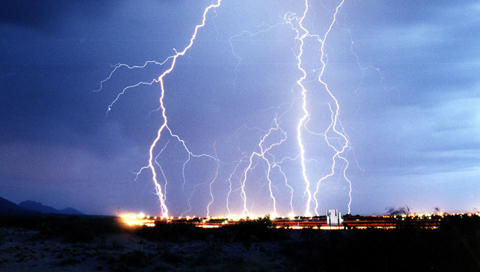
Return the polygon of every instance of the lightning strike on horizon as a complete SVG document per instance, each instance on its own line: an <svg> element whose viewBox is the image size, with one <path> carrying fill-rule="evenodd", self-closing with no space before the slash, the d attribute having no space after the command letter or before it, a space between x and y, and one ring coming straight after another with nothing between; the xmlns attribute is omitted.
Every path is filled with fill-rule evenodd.
<svg viewBox="0 0 480 272"><path fill-rule="evenodd" d="M337 130L337 124L339 120L340 108L338 101L329 88L327 84L323 79L324 72L327 65L325 61L326 54L325 53L325 42L332 29L333 26L336 21L337 15L345 0L342 0L340 4L336 7L333 19L328 29L323 38L318 40L321 42L321 56L320 60L322 64L320 75L318 77L318 81L323 85L330 96L334 101L336 106L335 109L335 113L329 126L325 132L325 139L328 145L336 152L332 160L333 161L332 168L332 175L334 174L335 164L335 157L342 159L346 164L343 169L343 176L349 185L349 192L348 215L351 211L351 196L352 186L351 182L346 175L346 170L348 169L349 163L345 156L341 156L348 150L350 146L349 141L347 135ZM345 141L340 150L338 149L328 141L327 134L330 129L331 129ZM326 179L330 175L328 174L320 179L317 185L317 190L315 196L318 191L319 186L322 180ZM318 202L315 198L316 206L315 210L317 213ZM329 108L332 113L331 107L329 103Z"/></svg>
<svg viewBox="0 0 480 272"><path fill-rule="evenodd" d="M158 159L167 147L169 140L159 152L158 149L163 135L167 134L178 142L186 153L187 157L183 162L181 172L183 182L181 187L183 193L187 184L186 169L192 158L204 158L215 163L216 167L212 178L195 184L188 198L188 209L182 215L193 210L191 201L199 186L208 186L210 199L206 207L207 217L210 217L211 207L217 201L214 197L214 186L223 178L228 187L225 207L230 217L238 216L238 211L244 217L250 216L255 203L255 194L251 197L249 185L253 179L266 179L266 191L268 191L268 209L273 217L279 215L277 186L285 188L289 191L288 216L295 216L294 193L295 180L288 177L282 165L296 163L300 165L304 191L304 216L318 215L320 186L323 181L335 175L338 161L343 161L342 171L343 177L349 185L348 213L350 213L352 198L352 183L347 177L348 162L347 154L350 149L349 139L339 119L340 113L340 105L323 76L328 63L324 45L336 21L337 15L343 4L343 0L336 6L335 11L326 31L322 36L313 33L304 24L309 12L309 1L305 0L301 17L292 12L286 13L279 23L269 25L265 23L256 26L256 31L242 30L228 39L231 55L237 60L234 69L233 89L236 89L237 73L243 58L235 51L234 40L246 34L252 37L271 31L280 26L285 26L295 34L292 41L295 46L291 48L295 61L295 66L300 74L291 90L293 100L276 107L275 114L267 129L259 127L254 128L257 134L250 149L242 150L239 143L240 157L227 161L217 153L216 140L213 147L214 154L195 154L189 147L186 141L169 126L165 104L166 90L164 79L175 69L178 58L184 56L194 44L198 31L205 26L208 13L212 10L217 17L217 9L221 4L221 0L215 4L211 4L204 10L201 23L196 26L187 46L181 51L174 50L175 54L167 57L163 62L149 61L140 66L131 66L124 64L117 64L106 79L100 81L100 91L105 83L110 80L115 72L122 68L133 70L145 68L149 65L168 66L159 77L148 81L142 81L124 88L108 106L106 117L116 103L128 90L143 85L160 84L159 108L155 110L161 113L162 122L148 150L148 164L142 167L136 174L136 180L143 170L149 169L160 204L162 217L169 217L169 209L167 205L166 187L168 183L166 175ZM311 90L306 85L313 73L314 81L318 81L333 102L326 102L330 111L330 122L324 132L316 132L309 128L312 114L309 109L310 93L318 89ZM305 141L306 135L314 135L318 138L322 138L334 154L331 158L330 172L314 182L308 172L311 170L308 163L315 160L306 156L308 147ZM318 68L310 70L305 67L304 61L306 44L312 41L315 43L316 48L320 53ZM278 152L287 141L287 131L282 128L284 121L294 120L295 124L291 133L296 134L293 141L298 149L295 154ZM241 209L233 212L233 195L240 198ZM253 172L259 165L264 167L263 177L257 178ZM299 104L300 116L296 118L288 115L293 113L295 104ZM236 131L250 130L246 123ZM227 177L219 172L222 167L226 168ZM300 88L300 96L296 97L294 88ZM286 105L288 109L280 109ZM280 176L275 180L274 175ZM299 98L300 103L295 102Z"/></svg>
<svg viewBox="0 0 480 272"><path fill-rule="evenodd" d="M345 0L343 0L337 5L331 22L323 37L310 33L308 29L304 27L303 23L308 12L309 8L308 0L305 0L305 9L302 16L298 19L294 14L290 14L285 17L287 21L297 33L296 40L300 42L299 51L297 58L298 61L297 66L303 75L296 82L301 89L302 101L302 109L303 115L299 120L297 124L297 139L300 151L300 155L302 174L305 184L305 193L307 196L307 200L305 212L305 216L311 216L311 210L312 200L315 204L315 214L318 215L318 201L316 197L319 191L319 187L322 181L334 175L336 162L335 160L336 156L346 162L346 166L343 171L345 180L349 183L349 196L348 213L350 213L351 197L351 182L346 176L345 172L348 167L348 162L345 157L340 156L349 148L349 142L347 136L337 130L337 125L340 107L336 98L329 89L328 85L322 78L327 65L325 61L325 43L330 32L336 21L336 17ZM315 194L310 191L311 184L307 172L305 153L305 147L303 142L302 133L303 130L311 133L307 127L310 116L307 105L308 91L303 83L307 77L307 72L303 67L302 58L304 54L304 50L305 40L307 37L316 39L320 44L320 48L321 54L320 59L321 65L318 80L324 87L326 91L334 101L336 106L335 110L335 114L332 114L331 122L326 130L323 134L327 145L336 152L332 159L332 172L320 178L317 184ZM331 144L327 135L331 128L339 136L344 139L345 143L340 151ZM293 25L292 20L297 20L299 29ZM330 103L328 105L332 112ZM302 30L303 34L298 30Z"/></svg>
<svg viewBox="0 0 480 272"><path fill-rule="evenodd" d="M217 4L213 4L207 7L204 11L203 16L202 23L196 26L193 34L188 45L181 52L177 52L172 58L172 62L170 68L168 69L159 76L158 81L160 83L161 95L159 100L163 118L164 122L159 129L157 135L150 148L149 153L149 163L148 165L151 170L155 187L161 203L162 216L167 217L168 215L168 208L164 199L162 189L156 178L156 171L154 165L152 164L153 158L153 151L159 141L160 141L161 135L164 129L167 128L171 136L176 137L186 148L185 142L172 132L168 126L168 121L164 104L165 89L164 84L164 77L173 71L176 63L177 58L184 55L193 45L199 29L205 26L207 12L211 9L214 9L220 6L222 0L218 0ZM190 158L193 154L187 149Z"/></svg>
<svg viewBox="0 0 480 272"><path fill-rule="evenodd" d="M212 187L218 177L220 167L220 163L217 159L217 165L214 177L213 178L209 183L209 191L211 199L207 206L207 217L210 217L210 206L213 204L214 200L213 189ZM216 148L214 143L215 157L218 157Z"/></svg>
<svg viewBox="0 0 480 272"><path fill-rule="evenodd" d="M166 202L165 188L162 189L162 187L157 178L157 172L153 163L157 164L154 153L154 150L161 138L162 133L166 128L172 137L174 137L182 143L188 153L188 160L192 157L207 156L211 158L215 157L206 154L196 155L189 151L185 142L178 135L174 134L168 126L168 120L164 103L165 92L164 81L164 77L171 73L175 67L176 62L178 57L184 56L189 49L193 46L195 39L200 28L204 27L206 22L206 16L209 11L220 6L222 0L218 0L217 4L211 4L204 10L202 22L195 27L193 34L188 45L180 52L174 49L175 54L166 58L163 62L147 61L143 66L129 66L125 64L119 64L115 65L113 70L107 78L101 81L99 91L103 88L103 84L108 81L117 70L122 67L133 69L145 68L148 64L153 63L159 65L163 65L170 61L171 61L170 67L161 74L158 79L154 79L150 82L140 82L136 84L125 87L107 108L106 116L113 106L118 100L128 89L143 85L151 85L155 83L160 83L160 88L161 94L159 99L161 114L163 119L163 123L158 130L156 136L149 149L149 153L148 166L142 167L139 173L141 173L143 169L147 168L151 170L153 182L160 202L162 217L168 217L168 209Z"/></svg>
<svg viewBox="0 0 480 272"><path fill-rule="evenodd" d="M294 19L298 19L300 21L298 23L300 27L304 32L301 36L300 33L292 24L292 28L297 32L296 40L299 40L300 44L299 49L299 53L297 57L298 62L297 64L298 70L300 70L302 74L301 78L297 80L297 84L301 87L302 103L302 107L303 115L300 119L297 125L297 139L300 151L300 159L302 176L305 183L305 192L307 196L307 201L306 205L305 216L311 216L310 207L312 199L312 195L310 189L310 182L308 176L306 172L305 153L305 148L303 143L302 134L302 129L309 115L307 108L307 91L302 82L307 78L307 72L303 69L302 64L302 60L304 43L304 39L308 36L309 32L303 27L302 23L305 18L308 11L308 0L305 3L305 9L303 15L300 19L296 18L292 18L288 17L288 22ZM295 16L292 13L291 16Z"/></svg>
<svg viewBox="0 0 480 272"><path fill-rule="evenodd" d="M265 135L261 139L258 144L258 151L253 151L249 158L249 163L243 172L242 176L241 187L241 193L243 201L243 205L242 218L250 215L249 211L247 207L247 196L245 188L248 174L254 167L253 164L254 157L258 157L265 162L267 167L266 176L270 197L272 200L273 214L271 215L276 217L277 211L276 199L273 193L272 188L272 181L270 177L272 166L272 164L269 159L266 158L266 155L273 157L273 162L275 157L271 154L269 152L271 149L282 144L287 138L286 133L283 131L278 123L277 118L275 118L273 123L271 127ZM279 131L284 137L279 140L274 142L267 146L265 143L268 137L275 131Z"/></svg>

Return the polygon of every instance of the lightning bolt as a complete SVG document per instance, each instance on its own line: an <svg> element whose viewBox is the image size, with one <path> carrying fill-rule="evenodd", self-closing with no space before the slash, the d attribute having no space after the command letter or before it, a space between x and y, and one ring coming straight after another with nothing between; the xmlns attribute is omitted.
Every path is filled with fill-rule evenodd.
<svg viewBox="0 0 480 272"><path fill-rule="evenodd" d="M292 25L297 33L296 39L300 42L299 51L297 58L298 61L297 66L300 71L301 71L302 75L297 81L298 87L299 85L301 89L302 101L302 107L303 115L300 119L297 126L297 139L299 147L300 155L300 159L302 175L305 183L305 191L307 198L306 209L304 215L307 216L311 216L310 208L312 199L312 194L310 190L311 183L308 178L305 159L305 147L303 143L302 130L309 115L307 107L307 90L303 84L303 83L307 76L307 72L305 70L302 66L302 58L304 51L305 38L309 36L309 32L302 24L305 18L308 11L308 1L305 1L305 9L302 17L300 18L298 23L300 28L304 33L301 36L299 31Z"/></svg>
<svg viewBox="0 0 480 272"><path fill-rule="evenodd" d="M110 80L113 75L121 68L136 69L142 69L151 64L163 66L170 62L170 66L157 78L149 82L139 82L133 85L128 86L123 89L110 104L107 109L106 116L112 109L115 103L130 89L135 88L141 85L152 85L158 82L160 86L159 111L160 109L163 122L157 132L156 136L149 149L149 154L148 165L141 168L136 177L144 170L149 168L158 198L159 198L162 217L168 217L168 213L169 211L166 202L166 191L159 181L157 170L155 165L160 166L156 159L162 152L164 148L155 156L155 150L161 139L162 135L165 130L169 131L170 136L176 138L183 146L188 153L188 157L186 161L183 165L183 176L185 181L185 175L184 173L186 165L192 157L208 157L218 161L214 156L206 154L197 155L192 153L188 148L184 140L181 139L178 135L174 134L168 125L168 120L166 112L166 108L164 104L165 92L164 78L171 73L174 69L178 58L185 55L188 50L192 47L196 38L198 31L205 26L207 15L210 10L214 10L220 6L222 0L218 0L216 4L211 4L204 10L201 23L196 26L187 46L180 52L174 49L175 54L168 57L162 62L152 61L148 61L140 66L131 66L124 64L116 64L108 77L100 82L100 88L96 92L101 91L105 83ZM159 167L161 173L165 181L165 187L167 183L166 177L161 167Z"/></svg>
<svg viewBox="0 0 480 272"><path fill-rule="evenodd" d="M277 217L277 212L276 199L273 193L272 186L271 171L274 166L276 166L274 163L275 156L269 152L275 147L280 146L287 138L286 134L280 127L276 117L275 118L270 129L268 131L261 139L257 145L258 147L258 151L253 151L249 158L249 162L242 175L241 188L241 194L243 202L242 218L250 215L247 205L246 183L248 174L251 171L255 168L256 164L254 166L254 158L258 157L263 161L264 161L267 167L266 174L266 180L267 178L269 192L272 203L273 211L272 216ZM276 131L278 131L284 136L279 140L275 141L269 145L266 144L267 139ZM272 158L270 160L267 156Z"/></svg>
<svg viewBox="0 0 480 272"><path fill-rule="evenodd" d="M322 65L320 75L318 76L318 80L323 86L335 103L335 112L332 116L330 125L324 133L326 142L327 142L328 146L335 150L335 154L332 160L332 170L331 175L334 175L335 164L336 160L334 159L337 157L344 161L345 165L343 168L343 176L349 185L349 192L348 215L351 211L351 204L352 198L351 194L352 190L352 184L346 175L346 172L349 166L349 162L344 155L350 148L348 137L344 132L343 126L341 132L337 128L339 121L340 107L337 99L330 90L328 85L323 79L324 72L327 65L325 61L326 56L325 51L325 43L329 35L336 20L337 15L341 7L343 6L344 0L342 0L338 6L336 7L332 22L329 26L327 31L322 39L317 39L321 44L321 58L320 58ZM327 136L327 132L331 129L344 140L344 144L342 145L340 149L331 144ZM320 183L325 179L330 176L330 173L320 179L317 185L317 190L315 194L318 192ZM315 197L316 206L315 210L318 215L318 202ZM329 108L331 112L333 112L330 105L329 103Z"/></svg>
<svg viewBox="0 0 480 272"><path fill-rule="evenodd" d="M164 203L166 200L166 190L168 182L164 171L161 165L157 160L158 158L164 151L167 147L170 142L168 140L164 147L160 150L155 158L155 163L158 167L165 183L164 186L163 193L160 191L158 191L162 188L156 184L155 188L157 195L157 196L162 196ZM134 174L136 175L135 180L136 181L143 170L149 169L149 167L148 166L144 166L137 172ZM160 195L157 194L161 193L163 194Z"/></svg>
<svg viewBox="0 0 480 272"><path fill-rule="evenodd" d="M183 192L187 183L186 168L193 158L203 158L215 162L215 173L208 180L195 184L188 198L188 209L182 215L192 210L191 201L199 186L208 186L210 199L206 207L206 213L209 218L213 206L217 205L218 198L214 198L214 187L222 181L229 186L226 195L226 210L231 217L237 216L240 211L242 217L251 216L255 201L255 195L259 190L252 194L251 184L258 184L259 180L267 181L261 185L264 192L269 194L264 199L272 216L276 217L280 213L279 188L284 188L288 194L289 215L294 216L294 199L297 180L290 179L287 165L294 165L300 168L301 176L300 187L303 192L304 216L319 215L319 195L322 182L337 174L340 168L343 179L348 183L349 191L348 213L350 213L352 198L352 184L346 175L349 164L347 154L351 148L349 138L340 121L340 105L324 76L328 63L328 56L325 50L326 43L337 20L337 16L344 3L344 0L335 6L335 10L326 30L322 35L316 34L306 26L306 18L311 13L308 0L305 1L300 15L290 12L276 19L281 21L270 25L263 23L256 26L255 31L243 30L227 39L231 54L237 60L233 70L233 89L235 89L242 57L235 49L235 40L245 35L253 37L284 26L292 33L294 64L300 75L292 84L292 101L286 102L275 108L263 126L251 128L245 124L236 131L255 131L255 138L249 138L248 148L244 149L238 144L238 153L235 158L220 159L217 150L217 140L213 146L214 154L196 154L189 147L186 141L169 126L166 107L164 103L167 94L164 79L174 71L178 59L184 56L194 44L199 30L205 26L208 14L213 11L217 17L216 10L222 4L219 0L204 9L201 23L196 26L187 46L180 51L174 50L174 54L169 56L163 62L148 61L138 66L131 66L124 64L115 65L107 78L100 82L100 87L97 91L101 91L104 85L120 69L142 69L152 65L160 66L165 69L158 77L149 81L142 81L126 87L120 91L109 105L105 114L106 118L115 105L127 91L138 86L159 84L160 93L158 111L161 115L162 122L149 148L148 163L136 173L136 178L146 170L151 176L160 205L162 217L169 217L169 210L167 204L167 177L158 159L167 147L169 141L161 149L159 145L165 136L174 139L187 153L182 166ZM312 135L324 143L333 153L329 172L318 179L319 175L312 179L311 172L319 172L315 169L310 169L312 160L308 152L310 147L305 137ZM328 126L320 132L310 128L314 118L311 112L311 95L315 92L326 92L330 100L325 102L330 113ZM313 45L320 55L314 69L307 68L307 45ZM263 172L261 179L255 175L263 165ZM310 88L308 84L314 81L318 82L316 86L321 88ZM284 149L295 146L294 155ZM240 205L231 199L235 196L240 200ZM292 122L292 114L295 114L293 126L288 122Z"/></svg>
<svg viewBox="0 0 480 272"><path fill-rule="evenodd" d="M230 209L230 197L231 195L234 191L232 185L233 187L233 182L232 180L239 167L240 167L243 161L244 160L239 160L241 161L236 162L233 170L230 174L227 180L227 181L229 185L229 189L226 198L226 206L228 213L230 217L234 217L234 215Z"/></svg>
<svg viewBox="0 0 480 272"><path fill-rule="evenodd" d="M315 203L315 214L318 215L318 202L316 195L318 194L320 185L322 181L334 175L336 163L336 158L343 160L346 164L343 170L343 175L349 186L349 196L348 213L350 213L351 197L351 183L345 174L348 167L348 160L343 155L349 148L349 142L346 134L337 129L340 107L336 98L330 90L328 85L323 79L324 72L327 66L325 48L325 43L336 21L337 15L345 0L343 0L337 5L331 22L323 37L315 34L311 34L309 30L304 26L304 21L309 10L309 1L306 0L304 12L300 18L296 17L295 14L287 14L285 17L286 21L291 24L292 28L296 31L297 35L295 39L299 41L299 52L297 56L297 68L301 72L302 76L298 79L297 84L301 89L302 107L301 105L303 115L300 118L297 124L297 139L300 155L300 160L302 175L305 185L305 193L307 198L306 203L305 216L312 216L311 206ZM303 65L304 48L307 38L312 38L319 42L321 55L320 58L321 66L319 74L317 78L331 98L332 98L335 104L335 111L333 112L330 104L328 104L331 112L331 121L327 129L323 134L327 145L335 151L335 155L332 158L332 163L331 172L323 177L317 182L316 191L312 195L311 186L312 184L308 177L305 152L305 146L303 138L303 132L312 133L307 126L310 116L307 103L308 101L308 91L304 84L308 74ZM327 135L331 129L345 141L340 149L336 148L330 141ZM296 20L298 27L293 24Z"/></svg>
<svg viewBox="0 0 480 272"><path fill-rule="evenodd" d="M213 189L213 185L217 179L218 177L220 166L220 162L221 161L217 160L217 165L214 177L213 178L209 183L209 192L211 199L207 206L207 217L210 217L210 206L213 204L214 200ZM218 156L217 153L215 146L215 144L214 143L215 156Z"/></svg>

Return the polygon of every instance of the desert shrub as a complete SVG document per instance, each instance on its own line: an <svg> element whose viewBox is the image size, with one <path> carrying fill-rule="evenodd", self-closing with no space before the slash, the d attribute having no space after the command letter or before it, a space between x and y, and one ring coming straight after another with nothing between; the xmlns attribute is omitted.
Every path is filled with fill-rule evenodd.
<svg viewBox="0 0 480 272"><path fill-rule="evenodd" d="M480 217L477 215L470 216L462 215L457 215L453 216L449 216L444 220L442 222L438 230L438 240L436 249L443 257L446 263L458 263L458 271L480 271Z"/></svg>
<svg viewBox="0 0 480 272"><path fill-rule="evenodd" d="M173 252L169 250L165 250L161 255L161 259L166 262L170 264L178 266L178 265L182 264L185 260L185 258L183 257L178 253Z"/></svg>
<svg viewBox="0 0 480 272"><path fill-rule="evenodd" d="M193 262L196 268L197 267L208 266L217 264L221 262L221 257L219 253L219 248L213 245L204 248L197 254L196 254L194 262Z"/></svg>
<svg viewBox="0 0 480 272"><path fill-rule="evenodd" d="M157 222L153 228L145 226L139 227L135 229L134 233L143 238L151 240L176 241L180 239L199 240L206 240L209 235L208 230L201 228L196 227L190 224L169 224L161 222Z"/></svg>
<svg viewBox="0 0 480 272"><path fill-rule="evenodd" d="M148 264L148 257L145 251L140 250L137 250L129 252L120 255L117 260L116 264L118 268L127 267L132 267L139 268L146 267Z"/></svg>
<svg viewBox="0 0 480 272"><path fill-rule="evenodd" d="M8 228L11 227L15 227L29 229L36 229L40 222L44 219L43 217L33 216L29 217L21 216L0 216L0 227Z"/></svg>
<svg viewBox="0 0 480 272"><path fill-rule="evenodd" d="M68 259L61 260L58 264L58 266L73 266L78 264L82 262L79 259L75 258L66 258Z"/></svg>
<svg viewBox="0 0 480 272"><path fill-rule="evenodd" d="M357 271L361 270L376 271L479 271L480 265L478 261L478 247L480 243L479 236L462 239L453 231L432 230L428 229L403 228L392 230L369 229L365 230L339 231L326 231L304 230L299 240L288 240L281 243L284 255L290 260L290 270L307 271Z"/></svg>
<svg viewBox="0 0 480 272"><path fill-rule="evenodd" d="M49 215L47 216L24 217L6 216L0 217L0 227L16 227L25 229L38 230L39 232L40 238L45 239L61 236L65 237L68 242L87 242L92 240L94 236L110 233L117 233L123 230L115 217L100 217L78 216Z"/></svg>
<svg viewBox="0 0 480 272"><path fill-rule="evenodd" d="M226 259L220 260L217 254L210 258L211 254L209 256L205 256L207 259L200 259L201 255L191 268L192 270L199 271L214 271L222 272L226 271L231 272L240 272L247 271L254 272L277 271L278 269L269 266L268 262L267 262L259 256L246 260L242 258L236 258Z"/></svg>
<svg viewBox="0 0 480 272"><path fill-rule="evenodd" d="M43 229L43 233L49 235L60 235L64 237L66 241L74 243L79 242L90 242L96 237L103 235L121 232L121 227L114 217L89 217L73 216L63 218L60 220L54 220L50 221L48 227Z"/></svg>
<svg viewBox="0 0 480 272"><path fill-rule="evenodd" d="M448 217L442 221L440 227L439 226L440 231L445 233L449 233L453 232L463 236L474 237L480 230L480 216L476 215L471 216L463 215L453 215Z"/></svg>
<svg viewBox="0 0 480 272"><path fill-rule="evenodd" d="M276 229L274 225L268 216L264 217L253 220L243 221L237 224L221 227L224 231L223 235L228 237L229 236L233 237L233 241L274 241L283 239L286 237L287 229Z"/></svg>

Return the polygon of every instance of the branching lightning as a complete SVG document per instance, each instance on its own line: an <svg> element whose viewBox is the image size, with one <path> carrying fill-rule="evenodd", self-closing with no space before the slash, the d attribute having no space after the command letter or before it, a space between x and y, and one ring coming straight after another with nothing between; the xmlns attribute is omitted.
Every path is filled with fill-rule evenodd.
<svg viewBox="0 0 480 272"><path fill-rule="evenodd" d="M275 118L271 128L269 129L267 133L263 136L258 144L258 151L254 151L249 158L249 162L242 175L241 189L241 193L243 201L243 209L242 216L246 216L250 215L249 211L247 207L247 195L245 190L246 182L248 177L248 173L254 168L254 158L257 157L264 161L266 164L267 169L266 172L266 177L268 184L268 188L270 196L272 200L273 212L272 216L276 216L277 212L276 199L273 193L272 186L272 181L270 177L272 168L273 167L271 161L266 156L272 157L274 162L275 157L269 152L275 147L280 146L287 138L286 133L281 129L276 118ZM275 131L279 131L283 136L283 137L267 146L265 143L268 137Z"/></svg>
<svg viewBox="0 0 480 272"><path fill-rule="evenodd" d="M215 138L214 154L196 154L190 148L187 141L176 133L169 123L165 101L169 90L165 84L165 78L176 69L177 60L185 55L193 46L201 28L206 25L207 16L211 11L218 17L222 0L218 0L204 9L201 23L196 26L187 46L181 51L176 50L162 62L148 61L140 66L131 66L124 64L115 65L107 78L100 82L100 88L96 91L101 91L105 85L119 69L143 69L150 65L157 65L165 68L158 78L133 84L122 89L107 107L106 118L115 105L127 91L138 86L160 84L159 106L157 110L161 115L161 123L150 146L148 154L148 163L136 173L136 179L145 170L149 169L160 204L161 216L169 217L169 208L167 204L167 176L160 160L170 140L158 151L164 135L173 138L186 154L181 169L181 191L185 191L189 182L185 171L192 160L202 158L214 163L210 170L211 176L197 182L188 194L188 209L182 215L193 211L191 201L202 186L208 187L209 195L205 210L208 217L212 215L212 207L225 201L224 208L230 217L245 217L259 215L254 210L258 189L263 187L266 194L262 196L263 211L268 210L271 216L285 215L294 216L300 209L306 217L321 214L319 196L323 182L340 172L343 178L348 184L348 214L351 210L352 196L352 184L347 175L349 164L347 157L350 147L350 141L340 121L340 104L324 77L328 64L328 56L325 49L326 43L337 21L337 16L344 3L343 0L336 6L329 24L324 33L318 35L306 25L310 11L309 0L305 0L301 13L288 12L279 18L278 22L272 24L260 23L254 31L245 29L227 39L230 54L236 60L232 70L233 78L232 87L236 89L240 74L239 69L243 60L241 54L237 52L235 43L237 39L245 35L253 38L280 29L287 31L291 38L291 51L298 77L292 81L291 101L287 100L273 110L264 126L244 124L229 139L237 139L237 148L229 147L237 153L229 157L220 151ZM325 103L329 110L329 123L319 132L309 126L314 122L312 110L311 94L325 91L329 98ZM309 156L311 146L318 143L309 143L305 138L314 136L317 141L322 141L332 154L329 173L319 173L311 163L318 160ZM318 51L317 67L309 69L306 64L307 45ZM215 198L216 187L223 185L227 188L222 199ZM317 81L320 87L315 88L309 87L309 82ZM241 141L248 137L248 144ZM260 180L266 181L264 186ZM292 174L294 167L297 171ZM303 195L295 192L302 191Z"/></svg>
<svg viewBox="0 0 480 272"><path fill-rule="evenodd" d="M305 215L308 216L312 215L311 208L312 202L316 202L314 211L318 216L318 201L316 197L318 193L321 182L335 174L336 158L343 160L347 165L343 168L343 175L345 179L349 184L349 196L348 213L350 213L351 197L351 183L345 174L348 167L348 161L344 155L349 148L349 143L347 135L337 129L340 110L339 104L336 98L330 90L328 85L323 79L324 72L327 66L325 48L325 43L336 21L337 15L344 2L343 0L338 5L335 10L332 20L328 28L323 37L316 34L311 34L309 30L304 26L304 21L309 9L309 1L305 0L305 11L299 19L293 13L285 17L297 34L296 39L300 42L299 51L297 57L298 63L298 69L303 73L297 82L298 86L301 88L302 106L302 110L303 114L299 120L297 126L297 139L300 152L300 157L302 174L305 184L305 193L307 196ZM318 180L316 187L316 191L312 194L310 187L311 185L307 172L305 153L305 148L303 136L303 132L312 133L307 127L309 121L310 115L308 108L308 91L304 84L307 77L307 72L303 66L304 47L307 38L314 38L320 45L320 50L321 54L320 59L321 65L319 74L317 77L318 81L323 85L326 91L333 100L335 104L334 114L330 104L328 104L329 108L332 113L331 122L327 129L323 134L326 142L330 148L334 150L335 154L332 158L331 172ZM332 129L337 135L343 139L345 143L338 149L330 143L330 139L327 135ZM294 20L298 21L298 29L293 23Z"/></svg>

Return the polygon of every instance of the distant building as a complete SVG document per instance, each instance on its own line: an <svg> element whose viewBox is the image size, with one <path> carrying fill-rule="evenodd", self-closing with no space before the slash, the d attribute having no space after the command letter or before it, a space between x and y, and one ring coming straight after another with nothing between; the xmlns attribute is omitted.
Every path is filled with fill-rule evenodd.
<svg viewBox="0 0 480 272"><path fill-rule="evenodd" d="M331 210L327 210L327 223L329 226L336 225L340 225L342 222L341 213L337 211L339 210L333 209L329 209Z"/></svg>

